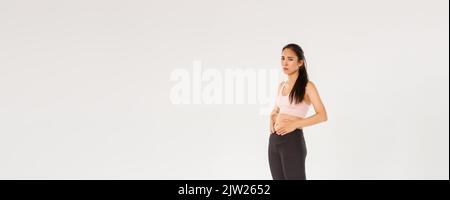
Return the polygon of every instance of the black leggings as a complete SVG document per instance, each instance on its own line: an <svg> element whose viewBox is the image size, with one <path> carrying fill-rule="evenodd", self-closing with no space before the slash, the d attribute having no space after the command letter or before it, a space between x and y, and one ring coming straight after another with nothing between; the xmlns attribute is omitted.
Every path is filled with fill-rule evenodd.
<svg viewBox="0 0 450 200"><path fill-rule="evenodd" d="M270 169L272 176L274 180L306 180L305 165L305 161L307 153L306 144L304 138L302 129L297 129L292 132L288 133L283 136L278 135L274 133L270 135L268 152Z"/></svg>

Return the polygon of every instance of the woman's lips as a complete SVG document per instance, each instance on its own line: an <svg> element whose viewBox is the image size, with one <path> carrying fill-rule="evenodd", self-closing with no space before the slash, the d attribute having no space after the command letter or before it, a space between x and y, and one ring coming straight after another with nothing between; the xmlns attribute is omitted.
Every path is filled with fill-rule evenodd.
<svg viewBox="0 0 450 200"><path fill-rule="evenodd" d="M286 71L289 69L284 67L283 66L283 70Z"/></svg>

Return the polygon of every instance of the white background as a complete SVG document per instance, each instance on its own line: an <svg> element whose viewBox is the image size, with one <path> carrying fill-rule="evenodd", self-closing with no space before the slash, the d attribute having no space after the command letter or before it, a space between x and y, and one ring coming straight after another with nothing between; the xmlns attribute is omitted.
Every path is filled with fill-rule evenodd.
<svg viewBox="0 0 450 200"><path fill-rule="evenodd" d="M170 81L170 74L178 67L192 72L192 61L200 60L205 68L278 69L281 47L290 42L298 43L304 48L310 78L316 85L328 112L328 122L305 128L305 136L308 150L307 163L307 179L449 179L449 87L449 43L448 0L390 0L368 1L347 0L339 1L230 1L113 1L109 0L51 1L18 1L0 0L0 179L271 179L267 156L268 134L268 117L259 113L261 104L225 105L173 105L168 94L175 83Z"/></svg>

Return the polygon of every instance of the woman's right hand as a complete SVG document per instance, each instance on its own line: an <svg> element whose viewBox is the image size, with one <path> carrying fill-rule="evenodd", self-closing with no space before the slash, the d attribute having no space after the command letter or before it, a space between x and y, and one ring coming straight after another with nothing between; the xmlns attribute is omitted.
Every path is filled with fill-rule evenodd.
<svg viewBox="0 0 450 200"><path fill-rule="evenodd" d="M276 108L274 108L270 114L270 123L269 128L270 126L270 131L271 135L273 133L275 133L275 127L274 127L279 114L279 110L277 106Z"/></svg>
<svg viewBox="0 0 450 200"><path fill-rule="evenodd" d="M271 118L270 123L270 132L271 134L275 133L275 131L274 124L275 124L273 120Z"/></svg>

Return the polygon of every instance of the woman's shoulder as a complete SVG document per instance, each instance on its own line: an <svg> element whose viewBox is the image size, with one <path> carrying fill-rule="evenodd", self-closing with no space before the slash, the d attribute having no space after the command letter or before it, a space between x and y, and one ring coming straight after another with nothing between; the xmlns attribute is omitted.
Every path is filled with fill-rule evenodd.
<svg viewBox="0 0 450 200"><path fill-rule="evenodd" d="M306 91L305 93L309 95L313 95L318 93L316 86L317 85L312 82L313 81L308 81L307 85L306 86Z"/></svg>
<svg viewBox="0 0 450 200"><path fill-rule="evenodd" d="M287 81L281 81L278 85L278 92L280 92L280 90L285 83Z"/></svg>
<svg viewBox="0 0 450 200"><path fill-rule="evenodd" d="M315 89L316 88L315 84L311 81L308 81L308 82L306 86L307 91L308 90Z"/></svg>

